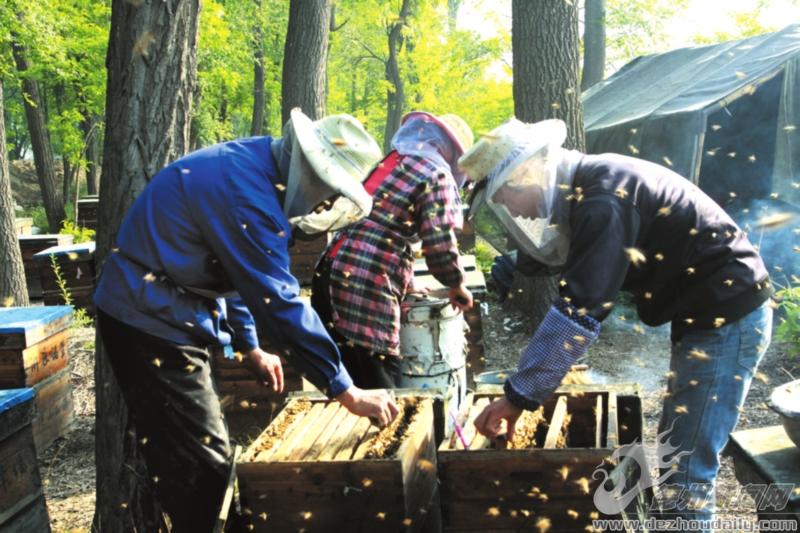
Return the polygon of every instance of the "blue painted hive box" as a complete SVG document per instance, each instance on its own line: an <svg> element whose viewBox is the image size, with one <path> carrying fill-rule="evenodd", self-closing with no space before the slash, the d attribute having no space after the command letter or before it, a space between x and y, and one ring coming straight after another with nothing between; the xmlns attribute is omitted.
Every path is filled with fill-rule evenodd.
<svg viewBox="0 0 800 533"><path fill-rule="evenodd" d="M37 452L31 426L31 421L35 413L35 391L31 388L0 390L0 488L0 531L26 531L50 532L49 520L38 467Z"/></svg>
<svg viewBox="0 0 800 533"><path fill-rule="evenodd" d="M68 346L69 327L71 323L73 311L70 306L36 306L32 307L12 307L0 309L0 391L22 387L33 387L36 394L36 415L33 420L33 432L38 448L43 449L69 428L73 419L73 404L70 381Z"/></svg>
<svg viewBox="0 0 800 533"><path fill-rule="evenodd" d="M64 292L68 292L74 306L78 308L84 308L93 316L94 310L92 298L96 275L94 260L95 248L95 241L61 246L54 246L37 253L33 256L38 268L41 281L42 293L45 305L60 305L66 303ZM64 289L60 286L59 279L64 283Z"/></svg>

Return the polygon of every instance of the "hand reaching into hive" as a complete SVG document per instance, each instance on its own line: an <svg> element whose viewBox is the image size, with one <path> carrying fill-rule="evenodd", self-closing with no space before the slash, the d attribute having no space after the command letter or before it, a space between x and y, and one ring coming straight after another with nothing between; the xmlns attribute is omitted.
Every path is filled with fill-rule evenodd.
<svg viewBox="0 0 800 533"><path fill-rule="evenodd" d="M265 352L259 348L255 348L246 354L246 358L245 363L248 368L264 386L272 386L272 390L279 393L283 391L284 384L284 380L281 362L279 356Z"/></svg>
<svg viewBox="0 0 800 533"><path fill-rule="evenodd" d="M392 422L399 412L399 408L388 391L382 389L372 390L368 390L360 389L354 385L335 398L338 401L350 412L359 416L364 416L368 417L377 425L382 428Z"/></svg>
<svg viewBox="0 0 800 533"><path fill-rule="evenodd" d="M476 417L474 424L478 432L485 436L493 439L499 436L503 433L503 426L505 426L506 440L510 442L514 436L516 422L522 413L522 409L515 406L504 396L486 406L480 414Z"/></svg>

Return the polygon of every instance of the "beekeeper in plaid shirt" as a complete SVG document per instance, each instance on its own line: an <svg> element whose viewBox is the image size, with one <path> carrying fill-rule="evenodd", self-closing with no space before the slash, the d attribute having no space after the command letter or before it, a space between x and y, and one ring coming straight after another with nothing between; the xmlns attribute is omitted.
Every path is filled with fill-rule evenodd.
<svg viewBox="0 0 800 533"><path fill-rule="evenodd" d="M392 150L374 170L363 185L373 199L373 209L367 217L339 232L331 242L317 267L313 284L312 304L339 345L344 363L357 386L364 388L389 388L395 386L398 374L399 340L401 304L412 283L414 258L411 243L421 239L421 248L429 269L435 278L449 289L448 296L454 307L465 310L472 306L472 296L465 286L454 230L460 228L463 222L459 190L466 177L457 167L457 160L472 143L472 132L465 122L456 115L435 116L429 113L416 111L406 115L392 140Z"/></svg>

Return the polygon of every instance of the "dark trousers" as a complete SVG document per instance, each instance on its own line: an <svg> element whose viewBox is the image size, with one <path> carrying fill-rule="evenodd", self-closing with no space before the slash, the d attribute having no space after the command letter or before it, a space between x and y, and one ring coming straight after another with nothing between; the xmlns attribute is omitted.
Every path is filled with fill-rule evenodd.
<svg viewBox="0 0 800 533"><path fill-rule="evenodd" d="M324 324L328 332L339 348L344 366L348 371L357 387L365 389L392 388L397 387L395 376L400 376L399 364L396 357L387 355L377 354L366 347L353 343L333 327L333 313L330 295L330 274L331 268L330 261L327 257L323 257L318 264L313 278L311 302L313 307Z"/></svg>
<svg viewBox="0 0 800 533"><path fill-rule="evenodd" d="M208 350L192 346L179 346L126 325L98 309L98 327L115 375L135 426L137 441L147 464L149 478L154 485L160 504L171 520L173 532L203 533L212 531L227 484L231 455L228 433L212 379Z"/></svg>

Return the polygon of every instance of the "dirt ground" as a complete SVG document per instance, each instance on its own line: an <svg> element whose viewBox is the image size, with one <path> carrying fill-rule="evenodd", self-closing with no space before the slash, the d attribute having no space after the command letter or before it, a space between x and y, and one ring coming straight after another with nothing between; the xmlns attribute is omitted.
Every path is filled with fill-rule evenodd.
<svg viewBox="0 0 800 533"><path fill-rule="evenodd" d="M40 464L52 526L54 533L89 531L94 510L94 329L87 328L72 331L70 347L76 414L76 422L73 430L41 453ZM654 441L661 408L660 397L664 389L669 359L669 331L667 327L649 328L640 325L630 309L618 307L604 323L600 339L590 350L584 361L589 365L591 378L597 382L635 382L641 386L645 424L645 443ZM485 308L488 312L484 319L484 335L488 367L493 370L514 367L520 350L526 345L533 328L525 317L505 311L491 295ZM800 376L800 357L791 358L785 347L772 344L760 367L765 379L754 381L738 429L759 427L778 424L778 417L767 405L772 387ZM718 493L728 493L738 486L730 459L726 458L719 476ZM753 518L755 513L719 508L720 517Z"/></svg>

